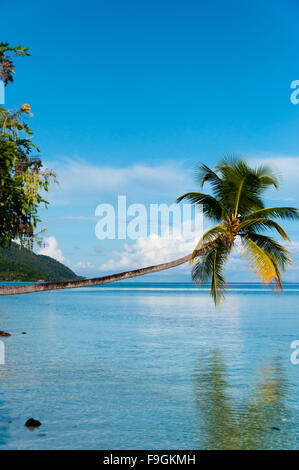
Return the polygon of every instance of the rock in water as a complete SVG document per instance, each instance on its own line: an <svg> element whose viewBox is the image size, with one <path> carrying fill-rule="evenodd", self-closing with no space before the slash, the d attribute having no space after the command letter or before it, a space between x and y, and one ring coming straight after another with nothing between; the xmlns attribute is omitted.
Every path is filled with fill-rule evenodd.
<svg viewBox="0 0 299 470"><path fill-rule="evenodd" d="M3 337L9 337L12 335L8 333L0 330L0 336Z"/></svg>
<svg viewBox="0 0 299 470"><path fill-rule="evenodd" d="M41 426L42 423L40 421L33 419L35 418L31 418L26 421L25 426L29 428L35 428Z"/></svg>

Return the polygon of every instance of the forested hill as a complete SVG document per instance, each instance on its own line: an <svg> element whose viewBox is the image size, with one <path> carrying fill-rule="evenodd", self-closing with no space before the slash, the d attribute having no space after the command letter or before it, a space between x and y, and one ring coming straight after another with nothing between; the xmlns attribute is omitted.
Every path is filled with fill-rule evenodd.
<svg viewBox="0 0 299 470"><path fill-rule="evenodd" d="M38 255L25 248L20 249L18 245L13 243L9 249L0 248L0 281L12 281L16 280L25 281L37 281L41 280L48 281L58 281L76 279L82 279L82 277L78 276L71 270L63 264L48 256L42 255Z"/></svg>

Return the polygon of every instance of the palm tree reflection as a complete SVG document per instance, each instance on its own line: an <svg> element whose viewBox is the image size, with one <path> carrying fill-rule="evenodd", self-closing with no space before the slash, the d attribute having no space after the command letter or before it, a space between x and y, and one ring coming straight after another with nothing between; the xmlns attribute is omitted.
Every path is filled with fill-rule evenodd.
<svg viewBox="0 0 299 470"><path fill-rule="evenodd" d="M198 440L200 449L275 449L292 448L292 435L287 429L287 423L289 416L285 403L287 388L279 358L273 359L267 365L261 369L261 375L251 395L240 402L232 396L233 388L229 382L224 361L219 352L215 350L209 357L202 357L194 374L196 405L201 421L201 431Z"/></svg>

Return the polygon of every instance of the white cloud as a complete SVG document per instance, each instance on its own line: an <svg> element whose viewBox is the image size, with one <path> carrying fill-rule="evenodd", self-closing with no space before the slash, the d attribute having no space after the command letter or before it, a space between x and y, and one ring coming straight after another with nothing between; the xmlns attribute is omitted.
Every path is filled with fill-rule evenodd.
<svg viewBox="0 0 299 470"><path fill-rule="evenodd" d="M44 243L44 246L40 247L38 250L38 254L45 255L55 259L61 263L65 263L65 259L62 253L61 249L58 248L58 243L55 237L53 236L49 236L51 237L46 237L43 239Z"/></svg>
<svg viewBox="0 0 299 470"><path fill-rule="evenodd" d="M269 190L268 194L268 198L272 200L283 201L288 203L288 205L296 205L292 203L299 200L298 187L299 161L299 156L277 156L275 157L263 156L251 158L251 162L255 165L257 165L262 163L267 164L272 167L276 170L281 180L281 186L279 191L273 189Z"/></svg>
<svg viewBox="0 0 299 470"><path fill-rule="evenodd" d="M97 268L94 264L89 261L83 262L85 261L80 261L75 264L76 265L71 266L71 269L76 273L85 276L94 275L94 274L99 272L99 268Z"/></svg>
<svg viewBox="0 0 299 470"><path fill-rule="evenodd" d="M114 256L100 266L100 269L106 271L120 269L135 269L162 263L174 260L184 256L192 252L198 241L202 235L201 231L186 238L184 234L183 226L178 226L173 229L173 234L171 238L153 234L145 238L139 238L131 245L125 244L123 251L119 252L113 253ZM187 220L183 222L189 227L189 221Z"/></svg>
<svg viewBox="0 0 299 470"><path fill-rule="evenodd" d="M60 188L53 187L49 195L49 199L52 205L89 204L97 204L103 202L109 202L118 195L126 195L131 198L136 202L142 203L146 200L153 200L153 203L161 198L174 201L182 192L190 190L193 183L193 171L182 169L180 165L175 162L167 162L157 166L152 167L144 164L136 164L123 168L115 168L107 166L95 165L83 160L75 160L65 159L60 162L45 165L52 168L57 172L60 185Z"/></svg>
<svg viewBox="0 0 299 470"><path fill-rule="evenodd" d="M88 261L86 262L85 262L80 261L75 264L75 268L86 269L94 268L94 267L92 263Z"/></svg>
<svg viewBox="0 0 299 470"><path fill-rule="evenodd" d="M125 244L124 249L122 252L115 254L117 258L111 258L100 266L100 269L106 271L120 269L135 269L162 263L176 259L188 254L194 246L195 243L185 242L181 239L176 238L171 240L165 239L157 235L152 235L146 238L139 238L131 245Z"/></svg>
<svg viewBox="0 0 299 470"><path fill-rule="evenodd" d="M292 264L290 270L293 271L298 271L299 269L299 241L292 241L286 244L286 248L290 251L291 258L292 260Z"/></svg>

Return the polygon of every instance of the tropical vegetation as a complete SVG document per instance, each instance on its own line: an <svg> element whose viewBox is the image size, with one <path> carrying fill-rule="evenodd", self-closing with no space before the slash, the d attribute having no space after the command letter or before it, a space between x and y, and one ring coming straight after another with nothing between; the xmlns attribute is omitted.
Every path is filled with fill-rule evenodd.
<svg viewBox="0 0 299 470"><path fill-rule="evenodd" d="M33 134L27 122L31 114L30 104L24 104L13 112L0 105L0 246L9 245L13 239L18 239L20 243L32 248L33 240L36 236L35 231L37 224L40 220L38 216L38 209L42 203L47 204L45 197L51 182L56 181L56 173L43 168L41 159L36 155L32 155L33 152L39 153L39 149L32 141ZM15 69L13 61L16 56L29 56L28 49L21 46L12 47L7 43L0 43L0 79L6 86L14 80Z"/></svg>

